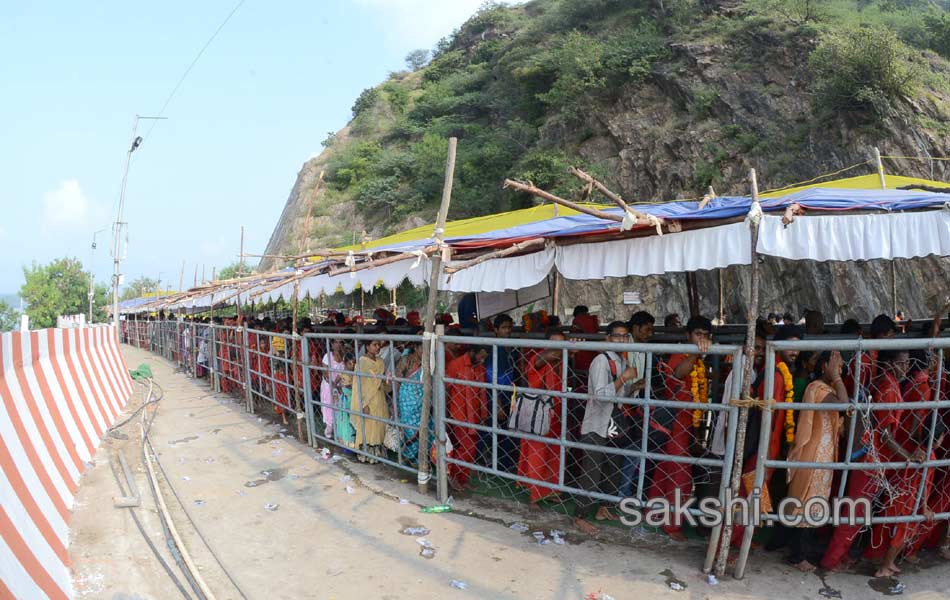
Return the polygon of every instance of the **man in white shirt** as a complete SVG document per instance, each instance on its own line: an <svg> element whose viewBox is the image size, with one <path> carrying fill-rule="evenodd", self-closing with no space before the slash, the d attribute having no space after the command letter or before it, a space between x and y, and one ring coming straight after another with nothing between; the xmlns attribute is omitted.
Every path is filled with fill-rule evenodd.
<svg viewBox="0 0 950 600"><path fill-rule="evenodd" d="M587 402L581 429L580 443L596 446L615 446L615 441L621 433L613 416L618 407L614 399L628 396L644 386L636 368L628 365L626 359L611 349L594 357L588 375L588 389L590 396ZM612 495L617 493L622 456L586 449L581 462L581 472L578 478L578 487L589 491ZM600 500L580 495L576 499L574 524L583 532L594 535L598 530L588 519L593 509L598 508L592 519L599 521L619 519ZM622 343L631 341L627 322L615 321L607 327L607 341L611 343Z"/></svg>

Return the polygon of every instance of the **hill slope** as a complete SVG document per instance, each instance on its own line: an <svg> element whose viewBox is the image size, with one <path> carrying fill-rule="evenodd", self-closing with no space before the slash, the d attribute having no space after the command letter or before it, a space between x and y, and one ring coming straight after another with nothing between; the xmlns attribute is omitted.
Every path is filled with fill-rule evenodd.
<svg viewBox="0 0 950 600"><path fill-rule="evenodd" d="M925 0L738 1L688 0L536 0L514 8L487 4L436 50L430 63L412 72L399 72L357 98L350 125L325 141L325 152L302 167L266 253L295 253L307 233L314 247L349 243L365 235L376 237L433 219L441 185L447 136L461 138L451 219L528 206L532 198L500 189L504 177L524 179L566 195L577 192L565 169L574 164L598 175L628 198L646 201L698 197L711 185L720 193L747 193L747 169L756 167L762 188L775 188L866 162L874 145L890 156L950 156L950 22L945 5ZM847 311L869 314L884 305L876 286L887 281L879 265L859 266L796 265L796 288L769 287L764 296L787 307L820 306L840 317ZM888 172L950 179L947 162L887 159ZM679 309L681 294L658 293L667 286L650 282L601 282L604 303L613 302L617 291L609 286L658 286L655 311ZM863 295L832 306L821 294L835 281L867 281ZM948 275L945 260L933 260L926 266L908 263L908 286L917 275ZM741 313L740 278L727 273L727 284L737 298L729 313ZM924 311L920 302L904 304L907 310ZM785 267L776 264L774 274L786 280ZM861 165L845 174L865 174L869 168ZM574 286L581 297L595 289ZM311 214L310 232L304 230L308 210Z"/></svg>

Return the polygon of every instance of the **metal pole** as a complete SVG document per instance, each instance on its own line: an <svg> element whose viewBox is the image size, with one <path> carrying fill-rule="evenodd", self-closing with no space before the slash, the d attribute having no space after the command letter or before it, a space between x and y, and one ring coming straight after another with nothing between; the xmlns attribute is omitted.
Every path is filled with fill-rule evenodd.
<svg viewBox="0 0 950 600"><path fill-rule="evenodd" d="M113 256L114 262L113 285L113 320L117 336L119 323L118 302L118 289L120 281L120 254L119 250L120 246L121 232L127 179L132 153L141 142L141 138L136 136L139 117L135 116L132 134L132 142L127 153L125 165L120 187L120 194L117 215L113 228Z"/></svg>
<svg viewBox="0 0 950 600"><path fill-rule="evenodd" d="M246 322L242 324L243 326L243 331L244 361L246 366L245 371L245 390L246 408L249 413L254 414L253 390L252 386L250 354L248 328Z"/></svg>
<svg viewBox="0 0 950 600"><path fill-rule="evenodd" d="M310 361L309 343L305 334L301 339L301 346L303 379L302 383L307 425L308 444L313 448L315 444L315 418L313 409L311 384Z"/></svg>
<svg viewBox="0 0 950 600"><path fill-rule="evenodd" d="M444 504L448 498L448 480L446 454L446 443L447 437L445 425L446 412L445 391L444 385L439 384L436 388L435 417L434 432L436 436L437 460L436 468L438 500ZM442 382L445 376L445 355L443 338L444 334L444 325L439 324L436 328L435 340L431 343L435 344L435 356L436 360L435 381ZM424 452L425 458L420 457L419 464L429 463L428 436L428 421L420 421L420 440L422 436L421 432L426 430L425 446L420 445L420 455ZM423 356L423 365L429 360L429 356Z"/></svg>
<svg viewBox="0 0 950 600"><path fill-rule="evenodd" d="M120 188L120 195L116 220L113 227L114 239L113 254L114 262L113 285L113 321L117 338L119 333L118 296L118 291L120 275L119 271L120 259L119 250L122 226L126 224L122 221L127 181L132 154L143 141L141 137L136 135L138 122L142 119L161 120L167 117L152 117L136 115L133 126L132 135L132 141L127 156Z"/></svg>
<svg viewBox="0 0 950 600"><path fill-rule="evenodd" d="M293 382L294 388L294 404L296 416L298 435L298 439L303 440L303 423L300 421L303 414L301 403L300 394L298 394L296 377L297 371L296 367L300 358L298 350L298 345L300 341L298 330L299 288L299 280L294 282L292 302L292 330L291 353L291 371L288 377L288 381ZM307 427L309 433L309 423Z"/></svg>
<svg viewBox="0 0 950 600"><path fill-rule="evenodd" d="M756 174L755 169L750 169L752 201L749 217L751 244L751 281L750 300L747 310L747 326L742 377L742 400L750 400L753 373L755 329L758 310L759 294L759 278L758 257L756 248L762 211L760 207ZM736 436L734 462L730 485L734 495L739 489L749 409L743 406L739 412ZM721 577L725 571L732 533L732 524L728 522L723 524L716 567L716 574Z"/></svg>
<svg viewBox="0 0 950 600"><path fill-rule="evenodd" d="M427 425L420 428L419 440L421 448L428 449L428 422L430 414L433 384L443 385L441 376L435 383L432 376L431 351L437 295L442 267L441 249L431 259L428 295L424 317L423 356L423 397L421 407L420 423ZM435 243L441 247L444 238L444 231L447 214L451 199L451 194L454 177L457 137L449 138L444 185L440 207L434 233ZM420 493L427 493L430 474L429 460L419 460L418 486Z"/></svg>
<svg viewBox="0 0 950 600"><path fill-rule="evenodd" d="M931 460L933 449L936 426L939 411L935 407L930 417L929 433L927 446L926 461ZM929 466L924 466L920 478L920 483L917 492L913 511L912 515L916 515L920 507L923 496L926 486L926 482L929 471ZM940 396L944 362L943 357L943 350L939 349L937 355L939 360L935 386L934 385L933 396L934 402L939 402Z"/></svg>

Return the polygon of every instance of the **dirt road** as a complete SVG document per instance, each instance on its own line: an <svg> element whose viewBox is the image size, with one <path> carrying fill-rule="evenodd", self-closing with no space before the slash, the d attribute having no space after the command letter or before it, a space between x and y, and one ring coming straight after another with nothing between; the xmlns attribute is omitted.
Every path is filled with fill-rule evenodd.
<svg viewBox="0 0 950 600"><path fill-rule="evenodd" d="M317 452L280 433L280 428L245 413L241 403L210 394L205 386L176 373L167 362L144 351L122 347L129 367L149 363L164 393L150 435L166 478L160 484L175 524L216 598L247 598L383 599L388 600L472 598L580 600L598 592L618 600L638 598L809 598L836 597L866 600L884 596L891 588L864 575L802 575L766 553L753 553L745 581L727 578L712 586L699 571L704 549L698 542L676 546L651 536L631 545L582 540L571 534L565 545L538 545L530 530L571 529L561 516L535 516L491 508L475 500L458 499L451 514L422 514L419 507L434 504L434 498L417 495L409 473L402 475L343 459L335 463L321 460ZM179 579L183 577L169 554L145 477L136 418L118 432L123 439L107 438L82 481L72 522L71 549L77 598L170 599L182 596L143 540L130 515L132 509ZM950 564L905 572L901 579L907 598L950 598ZM113 497L120 494L108 460L117 451L125 452L144 498L137 509L113 508ZM420 557L419 538L400 533L405 527L419 525L431 530L425 537L435 549L433 558ZM529 532L519 533L508 526L517 521L531 524ZM464 582L465 590L452 588L452 580ZM131 407L142 404L140 392Z"/></svg>

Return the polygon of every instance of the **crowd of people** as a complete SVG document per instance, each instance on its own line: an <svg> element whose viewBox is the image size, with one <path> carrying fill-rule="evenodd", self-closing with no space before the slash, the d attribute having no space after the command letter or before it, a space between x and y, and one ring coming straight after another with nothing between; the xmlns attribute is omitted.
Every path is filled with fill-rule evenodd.
<svg viewBox="0 0 950 600"><path fill-rule="evenodd" d="M569 327L540 312L524 316L521 330L560 344L533 348L530 339L517 344L445 343L445 402L450 462L447 475L454 491L469 488L474 465L517 481L533 509L547 502L572 502L576 528L593 535L601 524L620 519L616 503L603 502L594 495L667 499L718 496L722 472L689 459L702 457L726 460L727 414L702 405L735 401L733 378L742 376L725 354L713 363L708 353L715 329L711 319L692 315L682 328L678 315L667 315L663 324L698 350L669 355L653 354L646 345L634 352L576 350L570 347L575 337L605 334L607 343L652 343L656 318L643 310L603 328L586 307L577 307ZM863 555L879 562L878 576L900 573L899 560L913 561L918 550L931 545L950 561L950 542L945 521L933 521L934 514L950 512L950 468L922 469L913 463L950 457L950 411L927 409L901 410L901 403L949 399L950 362L941 367L935 353L921 351L777 352L772 377L766 375L766 342L822 336L825 327L821 312L809 311L801 321L776 313L757 322L751 396L764 399L766 379L773 381L771 396L777 403L769 430L764 432L761 403L752 403L741 455L741 494L753 493L760 437L767 436L767 459L824 464L848 460L865 464L900 462L906 467L850 469L844 493L850 499L870 499L875 516L925 515L924 522L823 527L772 528L767 548L787 550L791 561L803 570L841 568ZM384 340L388 332L419 333L418 313L399 320L387 311L377 311L376 326L366 331L384 334L379 340L355 341L353 324L337 313L318 325L305 318L297 322L296 333L337 328L340 338L294 338L292 319L219 319L216 330L215 357L209 356L209 328L182 344L182 357L196 347L196 376L206 375L214 358L223 392L238 392L249 381L255 397L270 399L281 418L303 411L303 339L307 342L309 381L319 433L368 461L399 458L409 464L435 459L433 448L419 448L423 388L421 344ZM842 470L818 467L765 470L762 499L767 511L776 511L783 498L830 500L837 495ZM877 339L893 337L911 325L880 314L865 332L855 320L845 323L840 333ZM513 337L515 321L505 313L487 322L470 321L464 333L503 339ZM856 411L781 410L781 402L847 404L857 399ZM662 528L673 540L685 540L684 524L674 517ZM645 397L690 405L643 408ZM464 332L446 314L436 319L458 336ZM239 327L247 324L248 373L242 372L245 348ZM655 461L617 452L646 450L661 459ZM889 403L887 410L861 410L868 403ZM738 545L745 530L735 526L730 544ZM926 335L935 336L941 323L937 318ZM855 430L850 447L847 443L849 429ZM566 440L584 447L563 446Z"/></svg>

